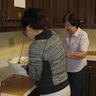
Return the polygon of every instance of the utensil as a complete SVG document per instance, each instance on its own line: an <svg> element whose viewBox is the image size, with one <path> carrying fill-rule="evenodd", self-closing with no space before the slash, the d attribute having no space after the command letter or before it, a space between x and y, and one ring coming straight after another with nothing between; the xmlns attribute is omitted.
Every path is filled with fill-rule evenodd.
<svg viewBox="0 0 96 96"><path fill-rule="evenodd" d="M23 41L21 50L19 59L17 63L18 64L20 64L20 62L23 50L24 45L24 41Z"/></svg>

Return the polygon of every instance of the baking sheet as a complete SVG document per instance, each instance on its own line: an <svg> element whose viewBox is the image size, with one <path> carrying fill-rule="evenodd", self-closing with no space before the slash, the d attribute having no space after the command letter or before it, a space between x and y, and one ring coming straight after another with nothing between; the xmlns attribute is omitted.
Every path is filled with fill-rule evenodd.
<svg viewBox="0 0 96 96"><path fill-rule="evenodd" d="M32 88L35 84L35 83L30 77L18 75L12 75L12 76L3 81L2 84L1 90L3 93L16 95L17 96L23 96L28 90L32 89Z"/></svg>

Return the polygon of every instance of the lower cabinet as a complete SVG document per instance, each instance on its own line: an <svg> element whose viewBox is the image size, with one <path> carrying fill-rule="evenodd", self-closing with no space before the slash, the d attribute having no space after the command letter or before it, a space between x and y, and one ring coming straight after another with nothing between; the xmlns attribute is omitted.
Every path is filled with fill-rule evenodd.
<svg viewBox="0 0 96 96"><path fill-rule="evenodd" d="M83 87L81 96L96 96L96 61L88 61L88 67L86 76Z"/></svg>

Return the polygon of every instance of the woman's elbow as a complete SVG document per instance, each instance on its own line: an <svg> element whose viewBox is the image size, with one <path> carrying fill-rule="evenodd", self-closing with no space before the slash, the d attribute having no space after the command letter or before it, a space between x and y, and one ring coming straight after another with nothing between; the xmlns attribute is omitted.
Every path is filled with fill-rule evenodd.
<svg viewBox="0 0 96 96"><path fill-rule="evenodd" d="M83 52L85 53L82 53L81 58L86 58L87 54L87 52Z"/></svg>

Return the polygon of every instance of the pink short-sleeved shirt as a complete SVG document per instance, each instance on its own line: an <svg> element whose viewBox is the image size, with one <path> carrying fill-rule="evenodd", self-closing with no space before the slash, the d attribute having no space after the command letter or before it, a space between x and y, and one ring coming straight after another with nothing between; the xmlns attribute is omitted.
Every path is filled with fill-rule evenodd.
<svg viewBox="0 0 96 96"><path fill-rule="evenodd" d="M88 34L80 28L78 28L77 32L73 34L71 38L70 39L70 43L69 40L69 34L68 31L65 35L64 40L64 46L66 53L71 52L71 53L83 51L87 51L88 49L89 43ZM87 59L85 58L81 59L77 59L67 58L67 68L68 72L78 72L84 68L87 64Z"/></svg>

